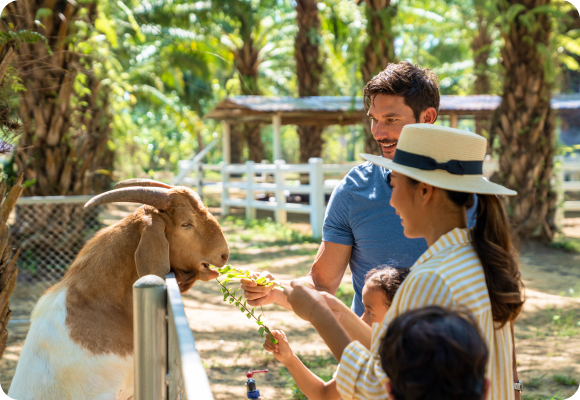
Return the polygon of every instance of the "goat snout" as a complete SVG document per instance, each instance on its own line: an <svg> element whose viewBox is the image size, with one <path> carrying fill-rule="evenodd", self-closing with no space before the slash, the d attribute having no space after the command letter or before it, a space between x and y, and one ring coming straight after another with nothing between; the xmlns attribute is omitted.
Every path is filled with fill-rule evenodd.
<svg viewBox="0 0 580 400"><path fill-rule="evenodd" d="M229 253L223 253L221 256L222 260L225 262L227 261L229 257Z"/></svg>

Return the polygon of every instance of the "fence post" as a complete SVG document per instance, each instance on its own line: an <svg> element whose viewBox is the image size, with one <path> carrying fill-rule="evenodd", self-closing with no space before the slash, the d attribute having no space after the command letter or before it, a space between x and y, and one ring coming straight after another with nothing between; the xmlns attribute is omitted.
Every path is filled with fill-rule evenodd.
<svg viewBox="0 0 580 400"><path fill-rule="evenodd" d="M254 161L246 161L245 166L246 164L246 220L256 219L256 209L253 207L254 195L253 187L255 175Z"/></svg>
<svg viewBox="0 0 580 400"><path fill-rule="evenodd" d="M229 173L227 172L227 168L229 164L223 161L221 174L222 176L222 189L221 200L222 216L228 215L230 211L229 205L226 204L229 199L229 191L227 186L229 179Z"/></svg>
<svg viewBox="0 0 580 400"><path fill-rule="evenodd" d="M134 371L134 400L166 400L166 365L167 355L166 338L167 334L166 315L166 283L161 277L154 275L147 275L136 281L133 287Z"/></svg>
<svg viewBox="0 0 580 400"><path fill-rule="evenodd" d="M203 178L204 180L203 163L199 161L196 165L197 171L197 190L199 195L203 200Z"/></svg>
<svg viewBox="0 0 580 400"><path fill-rule="evenodd" d="M274 179L276 187L275 191L275 195L277 206L275 212L275 221L278 223L285 224L287 221L287 212L284 208L286 203L286 199L283 188L285 180L285 176L284 172L280 170L280 166L286 163L284 160L275 160L274 163L276 166Z"/></svg>
<svg viewBox="0 0 580 400"><path fill-rule="evenodd" d="M312 228L313 237L318 238L322 238L322 229L325 211L324 175L323 168L323 158L310 158L309 161L310 168L309 177L309 184L311 188L310 201L311 210L310 217L311 228Z"/></svg>

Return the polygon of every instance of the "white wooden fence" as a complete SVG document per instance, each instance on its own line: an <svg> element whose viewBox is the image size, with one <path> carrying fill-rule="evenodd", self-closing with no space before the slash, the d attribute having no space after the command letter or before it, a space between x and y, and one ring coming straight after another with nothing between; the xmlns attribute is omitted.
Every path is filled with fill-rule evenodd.
<svg viewBox="0 0 580 400"><path fill-rule="evenodd" d="M203 197L204 170L221 171L221 205L224 215L229 213L230 207L245 207L248 220L255 218L256 210L273 210L276 222L285 223L287 219L287 212L304 213L309 215L314 237L321 237L323 220L326 208L325 195L331 194L339 179L325 179L325 174L334 173L343 176L360 163L342 164L325 164L321 158L311 158L308 164L287 164L282 160L277 160L272 164L256 163L249 161L244 164L209 165L198 162L180 161L180 171L186 168L195 178L190 178L180 172L181 180L173 183L194 186ZM580 158L559 158L556 163L556 183L561 198L559 209L559 221L563 216L563 211L580 211L580 201L564 201L564 192L580 192ZM309 204L286 203L287 196L287 194L308 194L310 199ZM290 173L308 174L308 185L301 185L298 180L288 181L285 176ZM487 160L484 164L484 175L489 176L499 167L495 160ZM274 193L274 197L266 201L255 200L255 192ZM243 180L232 180L231 175L243 176ZM231 197L230 189L238 192L236 197Z"/></svg>

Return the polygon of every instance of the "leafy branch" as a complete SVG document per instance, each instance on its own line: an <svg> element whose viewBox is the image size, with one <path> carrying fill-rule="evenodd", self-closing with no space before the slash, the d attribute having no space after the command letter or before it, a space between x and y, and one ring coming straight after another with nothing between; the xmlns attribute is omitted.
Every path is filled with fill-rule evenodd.
<svg viewBox="0 0 580 400"><path fill-rule="evenodd" d="M255 314L256 307L254 307L250 310L247 306L247 299L243 299L243 294L236 298L236 292L241 289L239 287L232 292L226 285L233 279L249 279L262 286L270 286L275 285L276 288L283 288L278 282L264 277L258 278L252 277L249 271L235 268L229 265L227 265L218 270L221 276L225 275L227 277L221 281L217 277L216 280L221 287L219 289L224 295L223 301L229 300L229 304L234 304L243 313L245 313L248 319L253 318L259 326L258 333L264 338L264 333L268 333L272 343L277 343L277 340L274 338L269 329L261 320L264 315L263 310L257 318Z"/></svg>

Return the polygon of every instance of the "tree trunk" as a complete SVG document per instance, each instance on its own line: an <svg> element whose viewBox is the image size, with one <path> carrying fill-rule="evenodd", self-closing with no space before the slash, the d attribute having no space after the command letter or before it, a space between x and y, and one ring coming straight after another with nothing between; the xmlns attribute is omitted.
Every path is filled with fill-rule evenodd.
<svg viewBox="0 0 580 400"><path fill-rule="evenodd" d="M6 189L6 182L4 179L0 185L0 197L3 201L0 211L0 359L5 351L8 335L7 325L13 312L9 308L9 299L15 287L18 271L16 263L20 250L19 248L13 248L10 239L10 229L7 223L8 218L23 190L23 177L21 174L5 199Z"/></svg>
<svg viewBox="0 0 580 400"><path fill-rule="evenodd" d="M320 36L319 32L320 26L320 20L318 15L317 0L296 0L296 6L298 31L295 40L295 51L294 55L296 63L299 97L320 96L319 86L323 69L319 51ZM323 142L322 135L323 127L315 126L304 126L298 125L297 132L299 137L300 149L300 163L307 163L309 158L314 157L320 157L322 153Z"/></svg>
<svg viewBox="0 0 580 400"><path fill-rule="evenodd" d="M107 96L100 89L101 82L90 69L83 66L93 64L89 57L81 58L74 44L87 39L82 31L76 29L76 21L82 21L92 26L97 16L97 3L93 1L81 4L64 0L56 0L45 3L28 0L18 0L7 5L4 20L14 26L14 30L28 29L44 35L53 54L49 54L43 41L35 43L20 43L18 73L26 90L23 94L19 113L23 123L23 130L20 141L21 151L16 154L15 161L19 171L23 171L25 180L36 182L24 191L25 196L81 195L99 192L109 187L110 179L104 179L102 175L95 179L95 170L112 170L112 162L106 146L109 136L109 116L107 110ZM72 87L80 72L87 76L85 85L91 92L80 95ZM35 16L39 8L49 8L53 15L41 17L42 26L35 23Z"/></svg>
<svg viewBox="0 0 580 400"><path fill-rule="evenodd" d="M247 123L244 127L245 140L248 145L248 156L249 160L254 161L258 163L265 159L264 146L263 142L261 138L261 131L259 123Z"/></svg>
<svg viewBox="0 0 580 400"><path fill-rule="evenodd" d="M474 54L474 70L476 78L474 85L474 94L489 94L491 90L491 86L489 78L487 61L491 51L491 45L493 41L490 34L490 28L482 12L477 12L477 25L478 29L473 38L471 47ZM475 116L475 130L477 134L484 136L491 141L492 140L489 136L490 128L490 121L488 117L484 116Z"/></svg>
<svg viewBox="0 0 580 400"><path fill-rule="evenodd" d="M243 142L242 140L244 131L246 128L244 124L232 124L230 130L230 162L233 164L238 164L243 162Z"/></svg>
<svg viewBox="0 0 580 400"><path fill-rule="evenodd" d="M26 90L22 95L19 112L23 125L19 146L20 150L14 154L14 162L19 172L24 174L24 179L33 184L24 190L24 196L86 195L101 192L110 188L114 154L108 148L110 116L108 110L108 93L101 88L101 80L92 70L93 61L90 55L83 55L78 46L89 39L97 16L97 2L92 0L81 3L64 0L48 0L44 1L18 0L7 5L1 29L26 30L37 32L47 38L47 43L41 40L35 43L20 42L17 71ZM53 253L64 254L66 259L75 257L84 240L83 232L94 211L85 214L82 205L41 205L32 211L36 219L29 219L30 208L16 208L16 221L12 228L15 241L20 244L23 254L33 253L41 248L43 256L34 262L43 265L69 267L60 259L56 259ZM66 232L77 232L76 240L63 240L57 235ZM35 23L37 12L40 8L51 11L49 15L39 16L41 24ZM53 54L47 51L47 44ZM84 24L87 29L79 29Z"/></svg>
<svg viewBox="0 0 580 400"><path fill-rule="evenodd" d="M258 49L254 46L254 42L251 36L244 37L243 46L234 53L234 63L239 73L240 87L242 95L260 95L258 84L258 69L261 62ZM232 145L235 140L239 143L239 158L237 162L243 162L241 155L243 147L242 139L247 143L249 159L259 163L264 157L264 145L261 136L260 125L257 123L247 123L239 125L239 129L232 129L231 137ZM232 163L234 163L234 149L232 146Z"/></svg>
<svg viewBox="0 0 580 400"><path fill-rule="evenodd" d="M531 10L550 5L550 0L528 0L520 1L512 0L504 5L500 3L500 15L509 15L508 8L517 3L526 7L519 11L513 20L504 20L502 32L505 44L501 51L505 73L502 101L494 116L492 128L500 141L500 172L493 177L500 183L518 192L517 196L505 197L509 217L517 233L524 238L536 237L546 240L551 240L555 232L555 218L556 194L551 186L553 158L555 151L555 140L553 114L550 105L550 76L547 69L551 61L547 49L549 45L550 25L549 17L542 13L532 14Z"/></svg>
<svg viewBox="0 0 580 400"><path fill-rule="evenodd" d="M389 62L394 62L394 36L392 30L392 21L396 14L396 7L391 5L391 0L365 0L366 6L367 28L368 41L364 49L364 55L361 67L362 76L365 84L381 71L387 67ZM365 152L371 154L382 154L379 146L372 137L370 121L365 118L364 126L365 130Z"/></svg>

